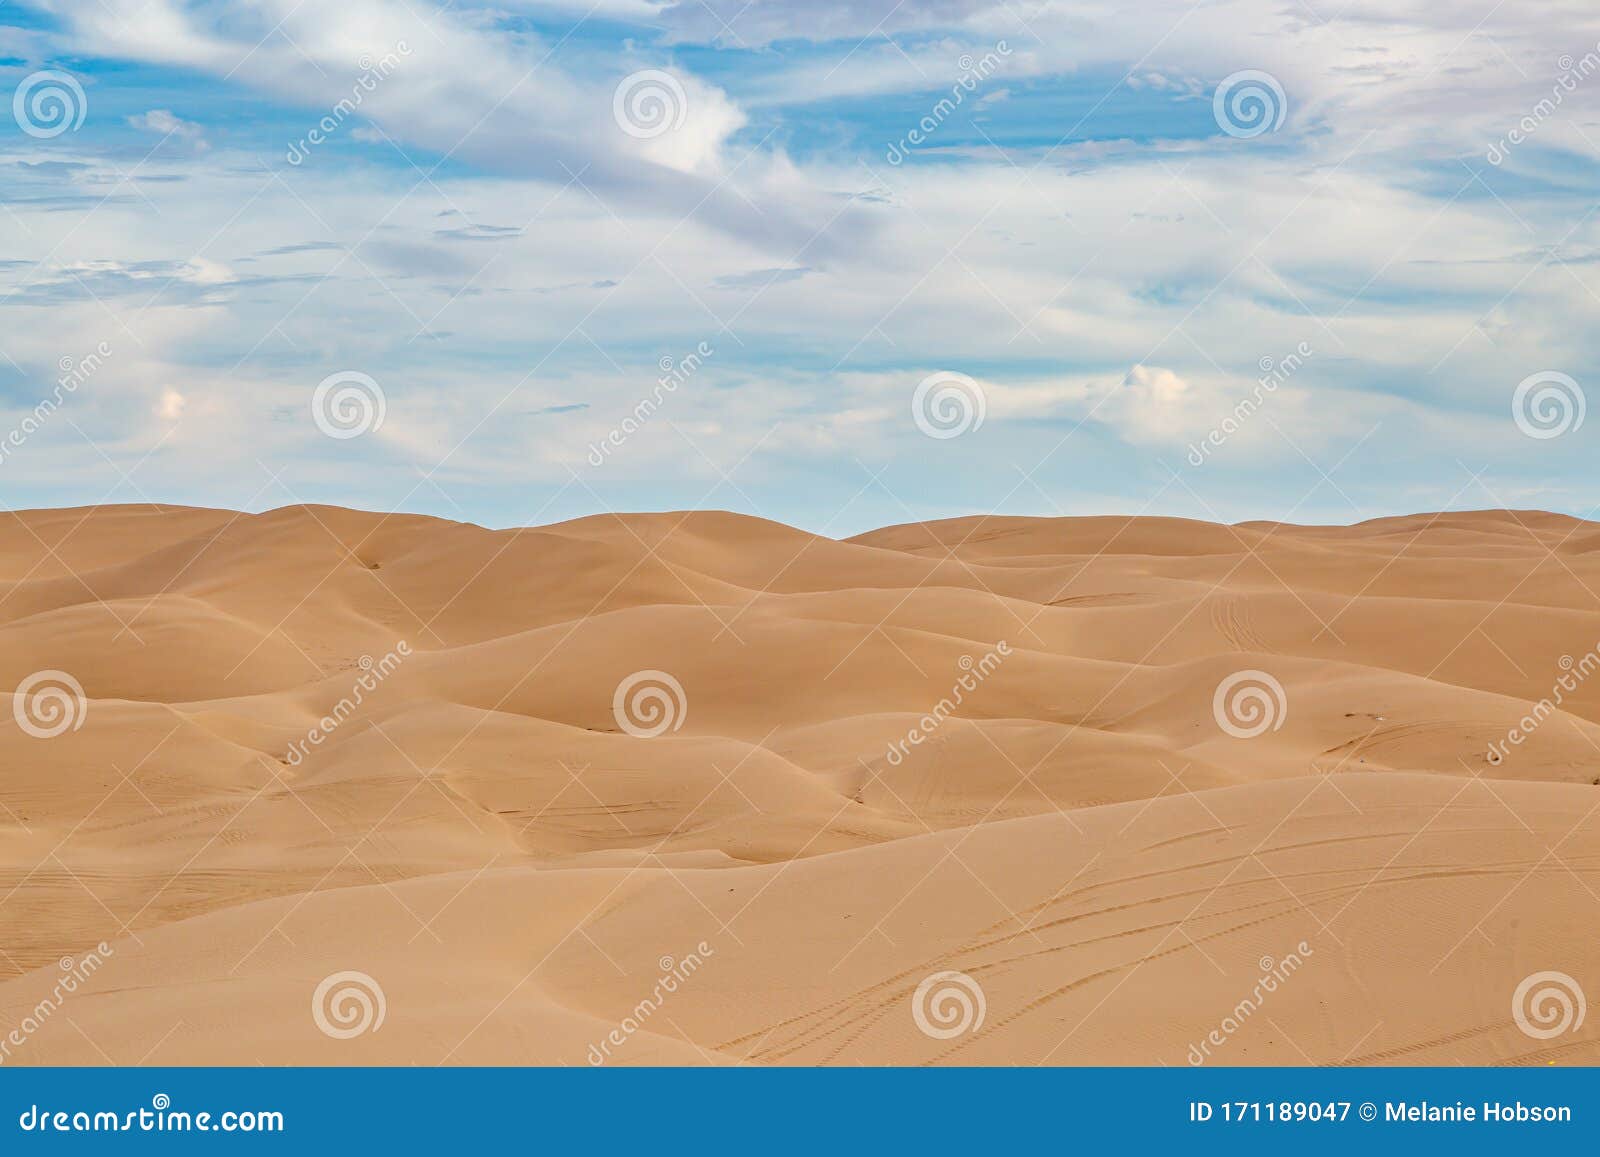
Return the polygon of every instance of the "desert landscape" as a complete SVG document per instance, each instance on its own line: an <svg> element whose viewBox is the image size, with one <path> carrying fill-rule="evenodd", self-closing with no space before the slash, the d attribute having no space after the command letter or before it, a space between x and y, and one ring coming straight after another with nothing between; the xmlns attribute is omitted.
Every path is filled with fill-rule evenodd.
<svg viewBox="0 0 1600 1157"><path fill-rule="evenodd" d="M1421 514L1340 527L1144 518L968 518L895 526L840 541L730 512L605 515L520 531L311 505L254 513L128 504L9 513L0 524L0 685L14 693L0 736L0 1060L7 1064L1025 1065L1588 1064L1600 1059L1581 989L1600 980L1600 680L1600 525L1536 511Z"/></svg>

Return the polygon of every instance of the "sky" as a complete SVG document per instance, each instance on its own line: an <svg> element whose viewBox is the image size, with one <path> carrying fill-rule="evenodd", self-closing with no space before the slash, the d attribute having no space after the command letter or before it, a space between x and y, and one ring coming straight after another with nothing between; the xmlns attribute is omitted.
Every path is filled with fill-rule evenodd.
<svg viewBox="0 0 1600 1157"><path fill-rule="evenodd" d="M496 0L3 0L0 4L0 499L8 509L163 501L258 511L304 501L413 512L500 526L542 524L604 511L728 508L839 537L898 522L971 514L1149 514L1336 524L1407 512L1498 507L1595 511L1600 416L1584 417L1600 375L1600 9L1590 0L1076 2L992 0Z"/></svg>

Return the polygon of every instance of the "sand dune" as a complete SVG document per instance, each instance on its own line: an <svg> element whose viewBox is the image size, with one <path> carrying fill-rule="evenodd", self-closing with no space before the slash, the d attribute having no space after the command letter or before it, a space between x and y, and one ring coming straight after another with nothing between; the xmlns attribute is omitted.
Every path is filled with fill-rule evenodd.
<svg viewBox="0 0 1600 1157"><path fill-rule="evenodd" d="M0 741L0 1064L636 1064L1535 1064L1600 1062L1600 1026L1581 1016L1582 988L1600 989L1600 678L1600 526L1548 513L1491 511L1383 519L1351 527L1225 526L1162 518L968 518L887 528L841 542L728 512L607 516L507 533L433 519L304 506L258 514L124 506L13 513L0 520L0 689L17 689Z"/></svg>

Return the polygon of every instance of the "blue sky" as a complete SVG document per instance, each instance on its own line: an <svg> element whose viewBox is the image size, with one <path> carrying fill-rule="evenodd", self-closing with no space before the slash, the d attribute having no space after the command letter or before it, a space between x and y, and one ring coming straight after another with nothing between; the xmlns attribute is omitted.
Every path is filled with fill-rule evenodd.
<svg viewBox="0 0 1600 1157"><path fill-rule="evenodd" d="M1591 4L1263 3L1090 3L875 0L506 2L105 0L91 3L0 4L0 332L0 494L10 508L153 500L259 509L310 500L515 525L606 511L726 507L840 535L898 521L987 511L1347 522L1391 513L1503 505L1592 512L1600 416L1579 423L1596 380L1600 305L1600 15ZM1265 98L1264 132L1214 100L1219 89Z"/></svg>

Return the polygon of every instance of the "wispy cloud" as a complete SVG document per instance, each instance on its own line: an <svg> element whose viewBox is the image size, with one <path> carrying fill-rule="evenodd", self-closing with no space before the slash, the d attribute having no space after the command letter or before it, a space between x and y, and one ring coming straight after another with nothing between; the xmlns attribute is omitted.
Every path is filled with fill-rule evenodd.
<svg viewBox="0 0 1600 1157"><path fill-rule="evenodd" d="M489 3L357 0L329 10L280 0L34 3L28 27L4 31L7 85L66 62L88 101L83 127L44 139L17 128L0 138L0 181L9 248L0 264L0 303L27 320L0 336L9 399L103 336L119 353L72 401L74 413L6 463L15 501L54 501L121 480L79 435L99 432L110 460L165 497L249 502L258 480L239 471L243 445L286 485L368 505L456 502L491 521L525 518L530 479L563 511L718 502L835 529L995 505L1035 512L1078 505L1250 517L1292 490L1304 516L1346 518L1431 486L1443 504L1485 463L1508 491L1566 487L1595 471L1572 439L1529 440L1509 420L1516 384L1542 369L1586 377L1600 354L1594 332L1600 79L1581 76L1600 39L1600 13L1567 0L1512 14L1358 2L1329 22L1261 0L1218 8L1156 0L1129 22L1123 5L835 0L817 4ZM334 446L305 420L311 391L332 372L369 374L389 402L381 431ZM1318 355L1182 487L1168 472L1257 382L1260 363L1309 342ZM931 442L910 419L912 391L934 371L961 372L986 390L988 417L970 436ZM702 341L718 351L581 494L569 488L588 444L616 427ZM1224 77L1266 75L1283 98L1281 125L1254 134L1213 101ZM1499 164L1488 154L1569 71L1581 80ZM322 141L291 165L285 151L316 131ZM924 139L891 164L885 152L916 130ZM986 52L1004 66L966 88Z"/></svg>
<svg viewBox="0 0 1600 1157"><path fill-rule="evenodd" d="M189 145L198 151L203 151L209 147L202 128L199 124L176 117L169 109L156 109L128 117L128 123L135 128L158 134L165 140L174 138Z"/></svg>

